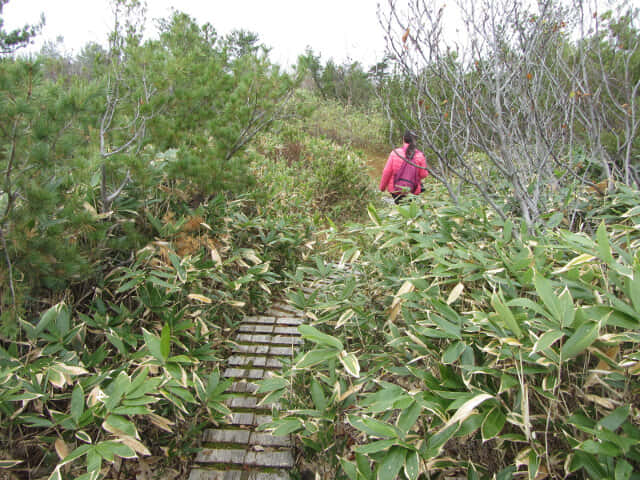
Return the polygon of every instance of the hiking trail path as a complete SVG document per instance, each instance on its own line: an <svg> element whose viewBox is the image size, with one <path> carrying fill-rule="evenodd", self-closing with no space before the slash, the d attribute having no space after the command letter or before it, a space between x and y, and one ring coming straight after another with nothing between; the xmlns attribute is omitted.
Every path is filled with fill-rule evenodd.
<svg viewBox="0 0 640 480"><path fill-rule="evenodd" d="M304 342L297 327L305 322L305 313L281 301L277 301L262 315L244 317L234 338L233 353L226 361L223 377L234 380L227 392L234 395L226 402L232 413L230 422L204 431L202 444L203 448L197 455L188 480L290 480L289 472L295 465L294 447L291 435L275 436L268 432L257 432L258 426L272 421L272 409L279 410L280 404L261 405L256 382L282 371L284 360L292 360ZM314 290L330 283L330 278L315 283L313 287L302 287L305 296L311 294Z"/></svg>

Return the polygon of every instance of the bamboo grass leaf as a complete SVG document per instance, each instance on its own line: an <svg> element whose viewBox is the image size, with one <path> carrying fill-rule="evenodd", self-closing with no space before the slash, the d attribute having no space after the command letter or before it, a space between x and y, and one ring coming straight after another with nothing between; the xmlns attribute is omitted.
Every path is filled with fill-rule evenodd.
<svg viewBox="0 0 640 480"><path fill-rule="evenodd" d="M420 459L419 455L417 451L409 451L406 455L404 469L406 477L410 480L417 480L420 472Z"/></svg>
<svg viewBox="0 0 640 480"><path fill-rule="evenodd" d="M332 347L338 350L344 350L344 347L341 341L335 337L326 334L320 331L314 327L310 325L300 325L298 328L303 338L304 338L318 344L327 346Z"/></svg>
<svg viewBox="0 0 640 480"><path fill-rule="evenodd" d="M377 480L395 480L397 477L404 464L406 456L406 450L397 446L391 448L380 464L377 476Z"/></svg>
<svg viewBox="0 0 640 480"><path fill-rule="evenodd" d="M599 334L600 327L599 323L591 322L587 322L578 328L567 340L562 347L561 350L562 359L566 361L582 353L595 341Z"/></svg>
<svg viewBox="0 0 640 480"><path fill-rule="evenodd" d="M516 338L520 339L524 336L522 330L516 319L508 306L504 302L501 295L494 293L491 299L491 304L498 315L498 318L503 321L509 330L515 334Z"/></svg>
<svg viewBox="0 0 640 480"><path fill-rule="evenodd" d="M609 265L613 265L614 261L611 250L611 246L609 240L609 238L604 221L602 221L599 226L596 233L597 247L598 253L601 259Z"/></svg>
<svg viewBox="0 0 640 480"><path fill-rule="evenodd" d="M348 374L355 378L359 378L360 374L360 366L357 357L352 353L347 353L345 350L339 353L338 357L343 366Z"/></svg>

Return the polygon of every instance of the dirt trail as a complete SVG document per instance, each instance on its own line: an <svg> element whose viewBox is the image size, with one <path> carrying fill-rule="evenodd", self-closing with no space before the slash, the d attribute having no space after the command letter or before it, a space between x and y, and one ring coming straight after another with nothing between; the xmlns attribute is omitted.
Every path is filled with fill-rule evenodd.
<svg viewBox="0 0 640 480"><path fill-rule="evenodd" d="M369 167L368 172L369 176L376 182L379 182L384 167L388 158L388 154L375 151L365 151L365 160L368 167Z"/></svg>

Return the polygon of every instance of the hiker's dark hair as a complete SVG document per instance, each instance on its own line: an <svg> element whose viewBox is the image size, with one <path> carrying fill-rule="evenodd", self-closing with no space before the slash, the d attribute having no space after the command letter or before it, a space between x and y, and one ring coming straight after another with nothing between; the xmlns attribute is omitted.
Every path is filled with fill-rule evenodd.
<svg viewBox="0 0 640 480"><path fill-rule="evenodd" d="M409 144L406 151L406 155L409 160L413 159L416 149L414 136L411 131L407 130L406 130L403 137L404 142Z"/></svg>

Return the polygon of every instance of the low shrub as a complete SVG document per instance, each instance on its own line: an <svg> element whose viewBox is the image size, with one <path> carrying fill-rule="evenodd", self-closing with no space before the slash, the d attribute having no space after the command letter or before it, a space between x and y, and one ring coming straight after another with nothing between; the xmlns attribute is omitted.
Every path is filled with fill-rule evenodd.
<svg viewBox="0 0 640 480"><path fill-rule="evenodd" d="M513 221L496 218L483 202L468 196L456 208L436 198L404 204L387 212L369 208L372 224L351 226L330 240L343 245L343 260L352 265L352 275L336 269L337 281L308 298L294 290L289 297L316 321L300 330L311 346L297 357L291 370L283 374L282 381L263 385L273 398L282 398L294 410L266 427L280 434L295 432L319 470L338 478L363 479L428 478L439 473L477 478L563 478L580 475L590 478L637 478L640 465L640 429L637 397L638 385L640 307L638 209L626 190L605 199L606 205L593 209L598 228L593 237L560 228L533 236ZM325 277L335 269L325 265L300 271L312 278Z"/></svg>

